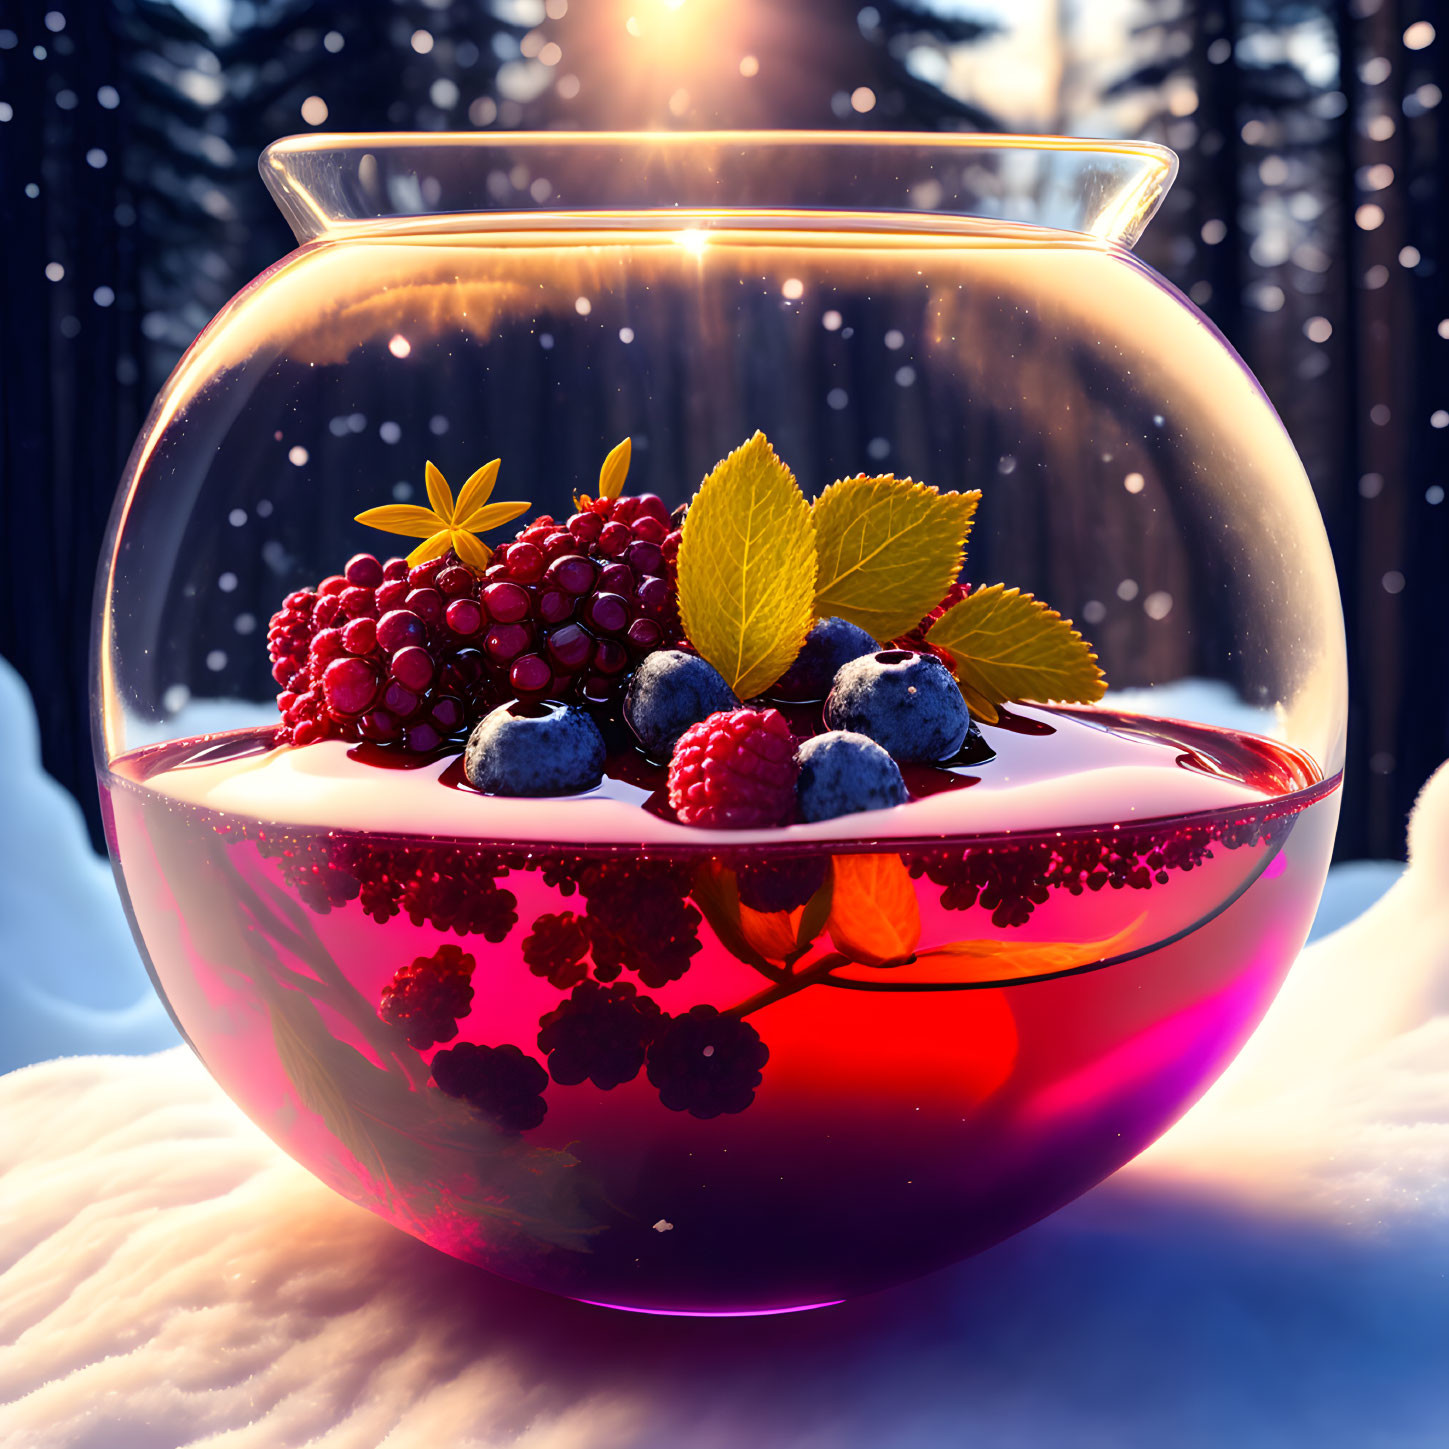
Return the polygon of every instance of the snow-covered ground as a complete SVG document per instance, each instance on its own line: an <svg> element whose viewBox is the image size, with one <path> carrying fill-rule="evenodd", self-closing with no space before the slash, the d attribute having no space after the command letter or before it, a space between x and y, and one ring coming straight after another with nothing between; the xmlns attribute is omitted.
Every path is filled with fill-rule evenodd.
<svg viewBox="0 0 1449 1449"><path fill-rule="evenodd" d="M532 1294L445 1259L341 1200L284 1157L223 1097L188 1052L43 1062L0 1079L0 1441L9 1449L150 1449L510 1445L522 1449L864 1449L1057 1449L1315 1445L1315 1449L1438 1449L1449 1421L1449 846L1449 767L1427 787L1412 824L1410 868L1350 865L1334 875L1325 909L1346 925L1307 949L1261 1029L1218 1086L1163 1140L1093 1194L996 1250L915 1285L816 1314L757 1320L665 1320L614 1314ZM73 803L39 775L23 692L0 665L0 789L15 811L0 874L0 1040L13 1061L60 1052L138 1051L167 1040L102 866L89 854Z"/></svg>

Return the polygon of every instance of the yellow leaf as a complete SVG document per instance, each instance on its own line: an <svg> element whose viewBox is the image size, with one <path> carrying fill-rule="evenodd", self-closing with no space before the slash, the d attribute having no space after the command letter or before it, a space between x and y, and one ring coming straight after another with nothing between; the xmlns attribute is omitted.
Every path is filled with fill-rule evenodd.
<svg viewBox="0 0 1449 1449"><path fill-rule="evenodd" d="M431 559L441 557L453 546L453 537L446 528L435 533L408 553L406 557L408 564L414 567Z"/></svg>
<svg viewBox="0 0 1449 1449"><path fill-rule="evenodd" d="M599 498L614 499L621 495L631 460L631 439L626 437L608 453L600 470L598 492Z"/></svg>
<svg viewBox="0 0 1449 1449"><path fill-rule="evenodd" d="M802 908L791 911L759 912L741 903L739 908L741 929L750 945L763 956L772 960L783 961L797 949L798 918Z"/></svg>
<svg viewBox="0 0 1449 1449"><path fill-rule="evenodd" d="M466 481L459 493L453 515L463 527L472 527L463 522L486 503L494 488L501 464L501 459L495 458L474 472Z"/></svg>
<svg viewBox="0 0 1449 1449"><path fill-rule="evenodd" d="M471 516L458 518L453 526L470 533L479 533L499 527L524 513L532 505L526 501L510 501L487 504L475 509Z"/></svg>
<svg viewBox="0 0 1449 1449"><path fill-rule="evenodd" d="M480 573L487 568L491 559L492 550L469 532L459 530L451 534L451 545L461 561L471 568Z"/></svg>
<svg viewBox="0 0 1449 1449"><path fill-rule="evenodd" d="M1143 913L1110 937L1085 942L1017 941L991 939L951 942L919 953L912 964L916 968L934 965L949 966L951 981L1006 981L1073 970L1111 958L1128 948L1146 917Z"/></svg>
<svg viewBox="0 0 1449 1449"><path fill-rule="evenodd" d="M445 522L450 522L453 515L453 497L450 488L441 472L432 462L428 460L425 464L425 484L430 507L437 516Z"/></svg>
<svg viewBox="0 0 1449 1449"><path fill-rule="evenodd" d="M944 614L928 631L928 641L947 650L953 658L955 675L972 714L990 724L999 718L996 706L1007 701L1027 700L1095 703L1105 694L1106 682L1094 652L1067 620L1029 594L999 584L973 591Z"/></svg>
<svg viewBox="0 0 1449 1449"><path fill-rule="evenodd" d="M937 605L960 574L965 540L981 495L978 491L940 493L935 488L887 475L879 477L859 476L839 481L824 490L812 507L819 561L814 606L816 617L842 616L884 643L910 630Z"/></svg>
<svg viewBox="0 0 1449 1449"><path fill-rule="evenodd" d="M355 516L355 521L377 530L410 537L429 538L440 528L440 521L432 511L416 505L402 504L392 504L373 508Z"/></svg>
<svg viewBox="0 0 1449 1449"><path fill-rule="evenodd" d="M836 948L863 965L877 966L910 956L919 941L921 930L919 907L913 883L899 854L865 855L841 854L834 859L834 891L826 927Z"/></svg>
<svg viewBox="0 0 1449 1449"><path fill-rule="evenodd" d="M789 469L780 460L760 432L718 464L700 486L685 518L678 561L678 592L685 633L698 652L716 667L741 699L757 695L774 683L794 661L812 621L815 572L815 543L810 511Z"/></svg>

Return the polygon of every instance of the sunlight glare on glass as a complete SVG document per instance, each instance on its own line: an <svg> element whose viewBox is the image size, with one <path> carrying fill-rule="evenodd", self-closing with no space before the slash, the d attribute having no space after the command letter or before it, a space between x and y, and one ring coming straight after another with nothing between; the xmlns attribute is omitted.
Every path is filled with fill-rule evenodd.
<svg viewBox="0 0 1449 1449"><path fill-rule="evenodd" d="M702 254L708 244L708 234L705 230L698 228L689 228L676 233L674 239L679 245L697 256Z"/></svg>

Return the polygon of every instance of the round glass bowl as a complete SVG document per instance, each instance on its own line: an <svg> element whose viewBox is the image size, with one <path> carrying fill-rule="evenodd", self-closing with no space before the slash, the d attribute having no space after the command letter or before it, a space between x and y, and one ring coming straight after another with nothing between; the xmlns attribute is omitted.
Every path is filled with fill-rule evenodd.
<svg viewBox="0 0 1449 1449"><path fill-rule="evenodd" d="M1262 391L1203 315L1127 250L1172 178L1173 158L1160 148L997 136L316 136L277 143L262 168L301 245L236 297L194 344L157 402L120 489L96 605L96 743L111 846L142 949L179 1026L224 1087L284 1148L335 1188L439 1248L518 1280L586 1300L669 1313L765 1312L827 1303L906 1279L993 1243L1073 1198L1140 1151L1195 1099L1252 1031L1303 941L1324 879L1336 820L1345 717L1343 629L1328 547L1303 470ZM279 750L265 635L281 600L379 542L353 515L388 501L422 502L425 459L455 481L501 456L498 494L564 518L618 438L633 436L631 487L681 504L718 458L763 430L808 494L860 471L982 491L964 577L1028 589L1073 618L1094 644L1113 690L1098 708L1023 707L980 729L951 766L908 773L912 804L774 832L699 832L657 808L662 771L617 742L604 788L584 797L523 803L470 793L446 753L400 769L336 742ZM383 1008L418 960L434 1025L403 1032ZM797 733L820 729L818 705L796 707Z"/></svg>

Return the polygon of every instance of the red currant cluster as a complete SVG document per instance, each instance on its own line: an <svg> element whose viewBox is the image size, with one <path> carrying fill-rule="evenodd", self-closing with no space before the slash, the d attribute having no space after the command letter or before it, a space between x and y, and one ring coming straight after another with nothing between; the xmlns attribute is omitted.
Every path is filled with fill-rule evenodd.
<svg viewBox="0 0 1449 1449"><path fill-rule="evenodd" d="M563 524L546 515L527 525L485 571L482 598L493 626L483 647L492 667L507 665L507 695L607 703L620 694L628 667L645 653L677 639L674 587L669 578L664 549L672 534L668 511L657 495L591 500Z"/></svg>
<svg viewBox="0 0 1449 1449"><path fill-rule="evenodd" d="M544 515L500 549L482 576L450 554L410 568L404 559L358 554L340 574L289 595L269 626L268 645L283 723L279 742L302 745L328 738L398 744L413 752L430 752L502 700L515 697L608 702L620 694L629 666L644 654L678 638L677 612L668 559L677 553L678 539L662 501L652 494L633 498L591 500L563 525Z"/></svg>
<svg viewBox="0 0 1449 1449"><path fill-rule="evenodd" d="M301 745L327 738L399 743L418 753L432 750L484 710L490 699L491 682L484 653L474 646L484 622L477 574L450 558L428 561L413 568L397 557L382 563L367 553L350 559L344 574L325 578L315 589L290 594L269 625L268 644L283 722L281 741Z"/></svg>

